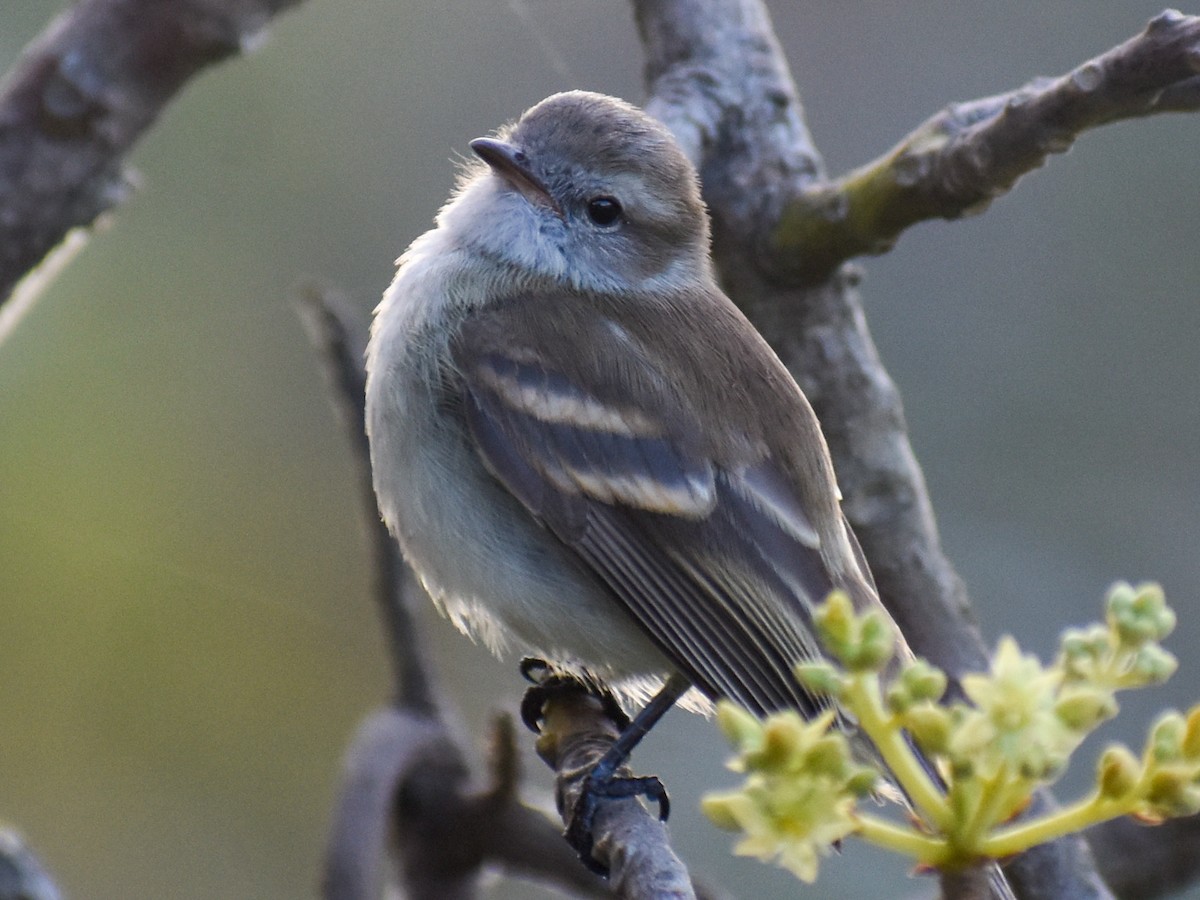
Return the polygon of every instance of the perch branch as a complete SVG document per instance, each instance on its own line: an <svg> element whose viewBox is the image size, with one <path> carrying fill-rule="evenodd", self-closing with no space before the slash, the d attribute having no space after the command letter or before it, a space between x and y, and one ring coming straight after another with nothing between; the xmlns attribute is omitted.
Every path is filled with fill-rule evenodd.
<svg viewBox="0 0 1200 900"><path fill-rule="evenodd" d="M605 799L599 803L592 830L594 856L608 867L610 884L615 895L628 900L695 900L696 896L688 872L670 847L665 826L637 798ZM610 718L602 703L580 686L578 690L558 689L543 707L543 729L538 741L538 754L557 772L557 804L567 823L592 769L621 733L618 725Z"/></svg>
<svg viewBox="0 0 1200 900"><path fill-rule="evenodd" d="M1087 831L1087 837L1096 856L1098 866L1106 881L1121 900L1150 900L1179 894L1200 877L1200 855L1196 852L1200 843L1200 817L1170 820L1150 828L1131 819L1118 819Z"/></svg>
<svg viewBox="0 0 1200 900"><path fill-rule="evenodd" d="M807 283L824 282L841 263L858 255L885 253L907 227L932 218L953 219L983 210L993 199L1009 191L1023 175L1043 165L1050 154L1066 152L1084 131L1120 120L1168 112L1193 112L1200 108L1200 18L1168 10L1153 19L1141 33L1059 77L1040 79L1010 93L951 105L926 121L884 156L834 181L797 182L775 227L767 233L768 258L781 276Z"/></svg>
<svg viewBox="0 0 1200 900"><path fill-rule="evenodd" d="M378 515L372 479L365 421L365 343L352 335L364 334L366 329L349 326L354 317L342 299L312 284L301 292L298 309L330 383L331 394L351 445L361 509L371 552L374 595L384 621L394 673L394 699L398 707L431 716L436 714L437 705L431 666L416 627L413 605L423 594L404 562L397 543Z"/></svg>

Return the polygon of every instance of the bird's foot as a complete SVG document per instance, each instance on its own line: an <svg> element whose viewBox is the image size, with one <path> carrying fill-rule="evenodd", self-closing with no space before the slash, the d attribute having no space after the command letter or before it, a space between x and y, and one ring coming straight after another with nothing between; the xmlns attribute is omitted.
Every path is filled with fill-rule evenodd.
<svg viewBox="0 0 1200 900"><path fill-rule="evenodd" d="M608 867L593 856L595 819L603 801L642 797L657 802L660 820L666 821L670 810L670 801L662 783L657 776L632 776L623 768L630 751L640 737L641 731L631 727L631 721L612 692L592 681L557 671L543 660L527 657L521 663L520 672L532 685L526 692L521 704L521 719L530 730L546 739L547 705L554 700L562 701L560 708L570 708L571 697L587 697L599 704L599 713L610 722L616 738L595 763L560 782L560 791L573 793L568 784L578 785L567 821L566 837L585 865L597 874L608 875ZM560 792L560 809L565 804Z"/></svg>
<svg viewBox="0 0 1200 900"><path fill-rule="evenodd" d="M665 788L657 776L640 776L620 775L613 771L602 772L612 767L606 766L606 759L602 758L586 778L574 805L566 831L566 838L586 867L597 874L607 877L609 868L593 855L594 842L593 827L601 801L634 797L645 797L658 803L660 821L666 821L670 812L670 800Z"/></svg>
<svg viewBox="0 0 1200 900"><path fill-rule="evenodd" d="M526 657L521 660L520 671L523 677L533 685L526 690L520 706L521 720L533 734L540 734L542 730L543 713L546 703L554 697L572 693L583 693L595 698L601 705L606 716L611 719L619 732L623 732L630 724L630 720L611 691L589 680L555 670L544 660L533 657Z"/></svg>

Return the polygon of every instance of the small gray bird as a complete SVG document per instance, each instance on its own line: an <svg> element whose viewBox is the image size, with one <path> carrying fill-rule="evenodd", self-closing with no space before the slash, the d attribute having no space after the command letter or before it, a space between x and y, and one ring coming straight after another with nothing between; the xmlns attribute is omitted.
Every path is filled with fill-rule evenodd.
<svg viewBox="0 0 1200 900"><path fill-rule="evenodd" d="M398 273L376 312L368 353L367 420L378 505L426 589L458 626L497 651L511 646L640 698L666 680L658 715L692 685L688 700L728 698L759 714L792 707L810 715L827 702L806 692L791 675L795 664L822 654L812 630L812 607L836 587L846 590L860 608L879 605L870 573L841 509L830 456L812 409L781 361L716 283L709 253L709 228L695 170L665 127L631 105L596 93L569 92L549 97L496 135L470 143L481 162L468 169L436 224L400 257Z"/></svg>
<svg viewBox="0 0 1200 900"><path fill-rule="evenodd" d="M635 698L673 672L681 674L706 698L729 698L758 713L793 707L811 713L817 704L790 674L796 662L820 655L811 627L811 606L839 586L862 604L876 602L870 576L842 512L829 454L812 409L781 361L716 283L709 253L709 229L695 170L664 126L623 101L588 92L550 96L496 136L470 144L484 164L469 169L432 230L418 238L399 260L398 273L376 312L368 354L367 419L378 504L425 588L457 625L495 650L514 647L573 671L581 670Z"/></svg>

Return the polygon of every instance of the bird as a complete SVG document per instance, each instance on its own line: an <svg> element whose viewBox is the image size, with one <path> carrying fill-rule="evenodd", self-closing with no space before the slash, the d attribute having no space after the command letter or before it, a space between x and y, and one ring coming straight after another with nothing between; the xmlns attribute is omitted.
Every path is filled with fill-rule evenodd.
<svg viewBox="0 0 1200 900"><path fill-rule="evenodd" d="M813 608L835 589L848 593L857 609L883 610L865 557L843 512L831 457L812 407L780 358L720 287L710 252L710 228L697 171L666 127L630 103L596 93L572 90L546 98L491 136L471 141L473 155L435 225L407 248L374 317L367 353L366 419L379 509L429 596L460 629L498 652L514 649L614 689L626 702L651 699L649 723L678 700L696 709L726 698L759 715L792 708L812 717L832 702L807 690L792 675L796 663L824 658L813 628ZM901 656L907 652L893 621L884 614Z"/></svg>

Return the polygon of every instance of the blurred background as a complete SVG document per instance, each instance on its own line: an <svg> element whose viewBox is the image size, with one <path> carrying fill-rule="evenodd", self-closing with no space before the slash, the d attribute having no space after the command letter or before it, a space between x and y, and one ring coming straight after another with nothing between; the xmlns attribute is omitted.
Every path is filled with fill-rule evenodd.
<svg viewBox="0 0 1200 900"><path fill-rule="evenodd" d="M341 752L360 717L385 699L387 681L346 440L293 306L297 287L314 277L345 292L365 324L402 248L426 228L454 182L453 158L476 138L557 89L588 88L641 100L641 56L627 3L590 0L311 0L273 25L265 45L192 83L133 154L140 187L0 350L0 815L23 829L72 898L289 898L313 896ZM1096 618L1113 579L1161 579L1182 620L1169 645L1183 660L1170 686L1130 699L1115 735L1136 742L1157 709L1200 700L1200 553L1200 160L1197 117L1160 117L1095 131L977 218L914 228L888 257L864 261L866 310L883 357L901 388L949 553L967 582L989 641L1006 631L1042 655L1052 654L1059 629ZM1134 34L1162 1L860 3L774 3L773 15L831 172L869 161L943 104L1012 89L1035 75L1057 75ZM663 773L675 799L672 833L692 869L752 898L792 897L802 890L786 874L729 856L730 841L695 809L703 789L732 784L723 743L710 722L674 712L635 757L639 771ZM512 663L499 663L422 609L446 686L473 735L496 709L514 709L522 686ZM803 897L930 895L931 883L904 879L904 865L850 844ZM65 5L44 0L5 0L0 31L0 70ZM509 881L493 886L498 898L547 897L547 893ZM530 760L529 791L546 791L547 772Z"/></svg>

